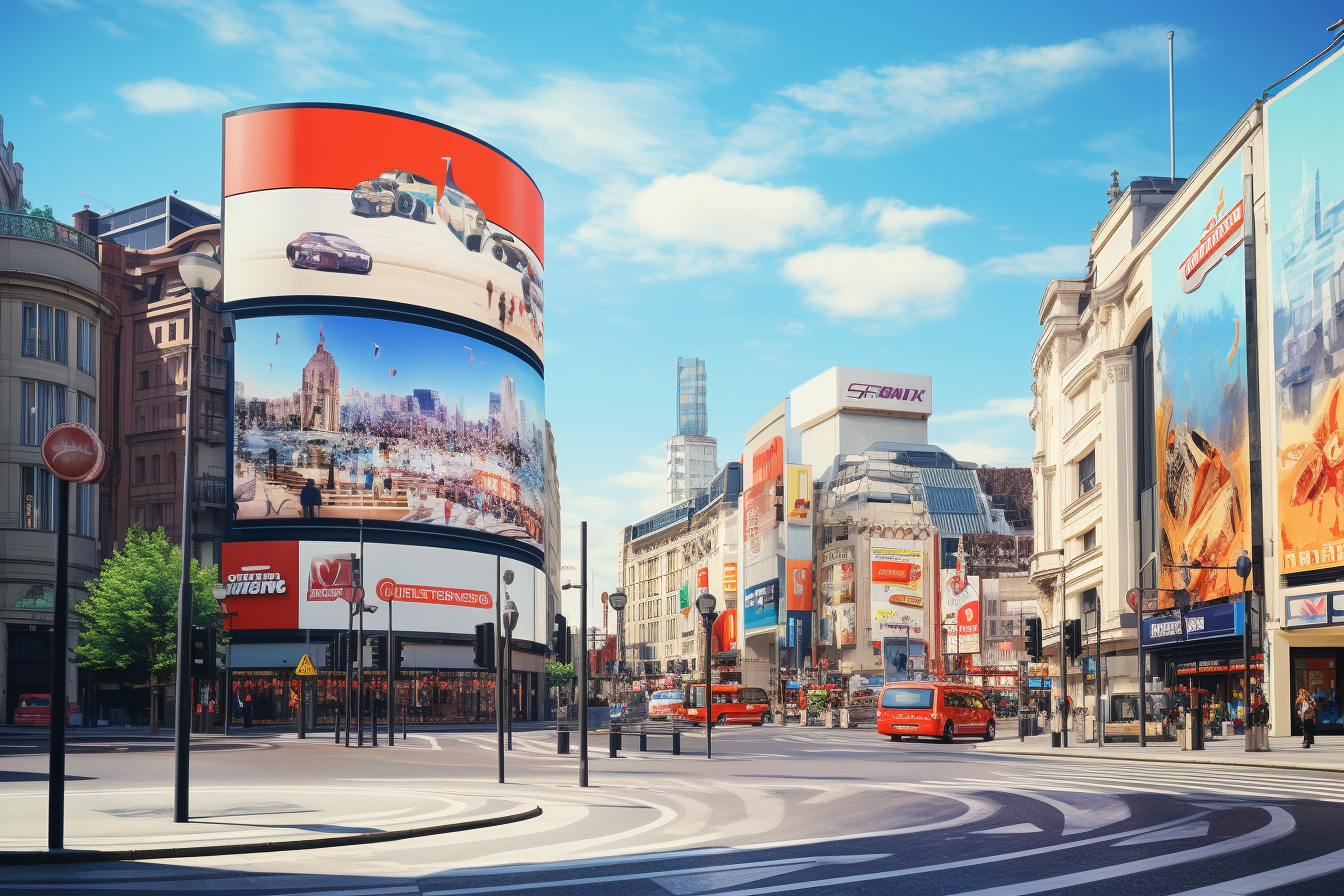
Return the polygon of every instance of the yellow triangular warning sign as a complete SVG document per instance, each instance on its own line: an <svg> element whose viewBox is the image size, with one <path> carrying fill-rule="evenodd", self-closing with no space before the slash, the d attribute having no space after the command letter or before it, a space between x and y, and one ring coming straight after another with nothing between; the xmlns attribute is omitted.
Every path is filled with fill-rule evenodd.
<svg viewBox="0 0 1344 896"><path fill-rule="evenodd" d="M315 676L317 672L309 656L305 653L296 669L296 674L300 676Z"/></svg>

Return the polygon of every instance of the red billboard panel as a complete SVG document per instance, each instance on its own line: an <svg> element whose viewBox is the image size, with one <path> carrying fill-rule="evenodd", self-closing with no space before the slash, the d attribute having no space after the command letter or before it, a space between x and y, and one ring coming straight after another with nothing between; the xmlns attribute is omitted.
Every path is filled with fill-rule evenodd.
<svg viewBox="0 0 1344 896"><path fill-rule="evenodd" d="M299 544L295 541L257 542L225 542L222 546L221 573L226 595L223 605L224 613L238 613L226 621L225 630L254 629L298 629L298 597L299 585L298 562Z"/></svg>

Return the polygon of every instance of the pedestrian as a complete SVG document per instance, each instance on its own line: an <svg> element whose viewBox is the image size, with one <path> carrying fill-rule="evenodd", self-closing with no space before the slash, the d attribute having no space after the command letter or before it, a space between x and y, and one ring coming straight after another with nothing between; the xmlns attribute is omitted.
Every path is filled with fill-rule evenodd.
<svg viewBox="0 0 1344 896"><path fill-rule="evenodd" d="M314 479L308 478L300 493L300 503L304 518L309 519L316 518L319 514L319 509L322 504L322 494L315 484Z"/></svg>
<svg viewBox="0 0 1344 896"><path fill-rule="evenodd" d="M505 328L507 310L507 306L505 294L502 290L499 293L498 305L500 324L501 329Z"/></svg>
<svg viewBox="0 0 1344 896"><path fill-rule="evenodd" d="M1310 748L1314 742L1314 731L1316 720L1316 703L1315 699L1306 688L1300 688L1296 704L1296 709L1301 721L1304 739L1302 744L1302 748Z"/></svg>

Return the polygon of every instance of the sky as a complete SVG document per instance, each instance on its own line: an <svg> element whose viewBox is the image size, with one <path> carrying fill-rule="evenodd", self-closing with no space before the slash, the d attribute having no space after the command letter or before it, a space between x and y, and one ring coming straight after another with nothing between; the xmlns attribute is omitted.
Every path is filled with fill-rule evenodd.
<svg viewBox="0 0 1344 896"><path fill-rule="evenodd" d="M1034 441L1027 420L1039 303L1048 279L1084 273L1090 229L1102 218L1112 169L1128 180L1169 172L1166 31L1175 30L1176 170L1187 175L1264 89L1328 44L1326 26L1344 14L1339 3L850 3L830 14L813 3L509 3L328 0L320 4L223 0L8 0L6 77L0 80L4 135L25 167L25 195L66 219L81 206L122 208L171 191L207 207L219 205L220 113L259 103L317 101L376 105L430 117L478 135L514 157L537 181L546 202L546 409L557 440L565 563L578 563L578 522L589 521L589 563L597 591L612 588L620 528L664 506L664 442L674 431L675 362L678 355L706 360L710 433L719 440L720 464L739 457L746 428L799 384L832 366L871 367L933 376L932 440L962 460L995 465L1028 464Z"/></svg>

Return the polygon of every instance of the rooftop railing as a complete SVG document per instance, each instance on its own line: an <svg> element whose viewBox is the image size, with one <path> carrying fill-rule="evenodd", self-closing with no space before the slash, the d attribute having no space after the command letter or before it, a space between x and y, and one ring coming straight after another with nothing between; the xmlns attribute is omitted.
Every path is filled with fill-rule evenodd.
<svg viewBox="0 0 1344 896"><path fill-rule="evenodd" d="M0 212L0 236L18 237L43 241L74 250L94 261L98 262L97 240L90 236L72 227L44 218L29 215L5 212Z"/></svg>

